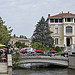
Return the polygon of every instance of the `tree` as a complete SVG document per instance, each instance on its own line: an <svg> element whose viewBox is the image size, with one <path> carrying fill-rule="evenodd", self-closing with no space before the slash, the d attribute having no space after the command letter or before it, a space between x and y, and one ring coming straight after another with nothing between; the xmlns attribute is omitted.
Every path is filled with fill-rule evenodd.
<svg viewBox="0 0 75 75"><path fill-rule="evenodd" d="M37 23L36 28L32 36L32 43L37 42L41 42L44 46L48 48L53 46L54 41L52 37L50 36L52 32L51 32L48 24L43 17L42 17L40 21Z"/></svg>
<svg viewBox="0 0 75 75"><path fill-rule="evenodd" d="M29 47L25 45L25 44L18 41L15 43L15 44L17 48L20 48Z"/></svg>
<svg viewBox="0 0 75 75"><path fill-rule="evenodd" d="M14 34L13 36L15 39L16 35L16 34Z"/></svg>
<svg viewBox="0 0 75 75"><path fill-rule="evenodd" d="M0 16L0 43L3 43L8 44L9 41L11 36L11 33L13 29L10 28L12 27L7 28L7 26L3 24L5 23Z"/></svg>
<svg viewBox="0 0 75 75"><path fill-rule="evenodd" d="M57 52L60 52L61 50L59 46L56 46L55 49Z"/></svg>
<svg viewBox="0 0 75 75"><path fill-rule="evenodd" d="M46 50L46 48L43 44L42 46L42 43L38 42L36 42L31 45L34 49L39 50Z"/></svg>
<svg viewBox="0 0 75 75"><path fill-rule="evenodd" d="M22 35L20 35L20 39L21 38L27 39L27 37Z"/></svg>
<svg viewBox="0 0 75 75"><path fill-rule="evenodd" d="M18 38L19 37L15 34L12 36L10 37L14 38Z"/></svg>

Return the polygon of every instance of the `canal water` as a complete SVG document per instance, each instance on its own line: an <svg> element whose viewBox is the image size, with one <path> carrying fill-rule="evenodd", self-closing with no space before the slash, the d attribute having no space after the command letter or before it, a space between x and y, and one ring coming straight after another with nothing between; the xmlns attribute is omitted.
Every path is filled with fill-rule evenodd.
<svg viewBox="0 0 75 75"><path fill-rule="evenodd" d="M12 71L17 74L14 75L75 75L75 70L66 68L58 67L54 68L56 67L51 67L47 68L43 68L29 69L20 69L14 70Z"/></svg>

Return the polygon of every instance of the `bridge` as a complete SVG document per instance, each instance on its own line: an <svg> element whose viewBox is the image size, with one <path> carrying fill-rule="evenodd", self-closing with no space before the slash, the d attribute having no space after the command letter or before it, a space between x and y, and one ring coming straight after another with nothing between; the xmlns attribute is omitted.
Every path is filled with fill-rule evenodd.
<svg viewBox="0 0 75 75"><path fill-rule="evenodd" d="M21 61L18 63L23 63L21 64L28 63L49 63L55 65L64 66L68 66L68 58L67 57L55 56L49 57L51 56L21 56Z"/></svg>

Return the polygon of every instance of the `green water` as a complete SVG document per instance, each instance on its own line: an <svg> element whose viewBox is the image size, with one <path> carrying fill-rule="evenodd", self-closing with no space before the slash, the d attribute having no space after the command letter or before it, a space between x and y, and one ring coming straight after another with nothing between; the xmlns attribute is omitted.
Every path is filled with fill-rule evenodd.
<svg viewBox="0 0 75 75"><path fill-rule="evenodd" d="M12 71L16 73L16 75L75 75L75 70L70 69L66 68L38 68L36 69L20 69L14 70Z"/></svg>

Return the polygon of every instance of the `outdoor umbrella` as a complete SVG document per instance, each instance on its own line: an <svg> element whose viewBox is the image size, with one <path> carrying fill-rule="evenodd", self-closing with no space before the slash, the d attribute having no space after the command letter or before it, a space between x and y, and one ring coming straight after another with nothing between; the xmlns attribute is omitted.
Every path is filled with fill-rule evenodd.
<svg viewBox="0 0 75 75"><path fill-rule="evenodd" d="M53 50L52 50L49 52L57 53L57 51Z"/></svg>
<svg viewBox="0 0 75 75"><path fill-rule="evenodd" d="M26 50L22 50L19 52L23 53L27 53L27 51Z"/></svg>
<svg viewBox="0 0 75 75"><path fill-rule="evenodd" d="M7 48L3 47L4 50L7 50Z"/></svg>
<svg viewBox="0 0 75 75"><path fill-rule="evenodd" d="M40 50L35 50L35 52L40 53L44 53L44 51Z"/></svg>
<svg viewBox="0 0 75 75"><path fill-rule="evenodd" d="M5 47L7 45L0 44L0 47Z"/></svg>

